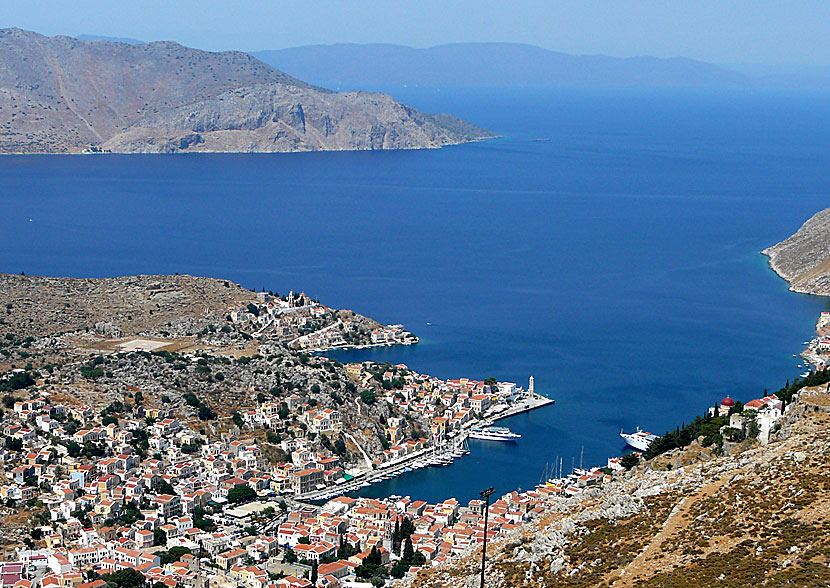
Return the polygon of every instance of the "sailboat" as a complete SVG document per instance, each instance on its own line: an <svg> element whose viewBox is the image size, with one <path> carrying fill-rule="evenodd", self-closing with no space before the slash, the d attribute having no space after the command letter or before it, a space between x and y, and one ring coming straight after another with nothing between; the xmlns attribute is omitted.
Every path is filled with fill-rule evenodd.
<svg viewBox="0 0 830 588"><path fill-rule="evenodd" d="M452 450L451 455L456 458L461 457L470 453L468 441L467 441L466 437L460 438L458 442Z"/></svg>

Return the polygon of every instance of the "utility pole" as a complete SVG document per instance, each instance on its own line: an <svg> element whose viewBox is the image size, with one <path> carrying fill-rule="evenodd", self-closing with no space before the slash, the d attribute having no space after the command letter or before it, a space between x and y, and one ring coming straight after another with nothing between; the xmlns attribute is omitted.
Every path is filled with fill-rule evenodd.
<svg viewBox="0 0 830 588"><path fill-rule="evenodd" d="M487 535L489 508L490 497L494 492L494 488L492 487L480 492L481 499L485 501L484 524L484 535L482 555L481 574L480 588L484 588L485 582L485 567L486 557Z"/></svg>

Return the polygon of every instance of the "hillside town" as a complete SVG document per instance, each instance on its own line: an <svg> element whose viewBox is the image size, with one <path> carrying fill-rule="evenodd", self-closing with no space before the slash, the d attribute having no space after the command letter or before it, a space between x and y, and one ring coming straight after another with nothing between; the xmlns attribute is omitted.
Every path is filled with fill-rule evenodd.
<svg viewBox="0 0 830 588"><path fill-rule="evenodd" d="M45 351L54 351L54 336L26 337L9 332L0 343L8 358L22 357L29 363L0 373L2 443L0 481L2 573L3 588L97 588L106 582L128 585L136 572L156 587L248 586L252 588L296 586L339 586L403 576L409 570L440 563L475 544L483 535L481 502L460 505L453 498L435 505L400 497L379 500L346 497L345 493L430 464L430 458L459 445L473 426L550 401L513 383L463 378L443 380L397 365L369 361L344 365L321 355L304 355L325 339L316 335L327 329L368 345L412 342L411 335L398 326L385 327L347 311L333 311L301 294L278 297L258 292L250 301L202 320L199 348L170 346L172 322L132 336L108 321L78 335L84 346L73 349L71 336L61 335L65 361L46 364ZM490 535L510 530L527 518L528 507L510 495L491 504ZM237 341L257 343L240 352Z"/></svg>
<svg viewBox="0 0 830 588"><path fill-rule="evenodd" d="M104 408L79 405L35 382L4 396L2 465L4 481L0 490L5 512L3 566L3 587L22 588L41 586L96 588L103 585L101 577L131 570L168 587L243 586L254 588L347 586L417 573L423 567L439 566L484 541L483 502L475 499L464 505L451 498L435 504L400 496L380 500L339 495L322 503L301 502L304 496L381 474L385 464L423 452L464 430L466 425L509 407L525 394L512 383L463 379L443 380L414 372L405 366L367 362L344 367L365 402L390 404L402 415L387 421L385 450L363 463L344 464L336 451L320 451L308 438L317 435L340 442L342 426L337 409L315 409L304 397L292 393L282 403L266 401L235 415L241 426L217 439L198 430L191 420L181 420L171 411L148 405L137 391L132 408L114 402ZM488 540L509 534L561 507L561 501L612 482L616 473L627 470L619 457L609 459L606 467L575 471L565 478L549 480L530 491L505 493L489 505ZM752 411L774 423L782 414L782 403L772 396L748 402L739 413L732 398L725 398L718 408L719 415L730 415L729 427L741 428ZM429 436L405 440L401 435L413 414L429 423ZM282 462L266 456L276 449L255 432L289 432L275 445ZM5 380L25 378L28 372L15 369ZM306 427L284 427L285 422L300 422Z"/></svg>
<svg viewBox="0 0 830 588"><path fill-rule="evenodd" d="M238 330L257 338L275 338L285 343L291 348L309 351L319 351L337 348L364 347L391 345L408 345L418 343L418 338L400 325L382 325L347 310L334 310L311 299L303 292L297 295L292 291L286 296L281 298L273 293L259 292L256 296L256 301L231 309L228 316Z"/></svg>
<svg viewBox="0 0 830 588"><path fill-rule="evenodd" d="M340 496L320 507L296 502L295 497L372 473L384 464L427 449L468 422L517 397L516 384L483 382L466 379L443 381L397 366L367 362L346 367L362 391L381 390L371 402L395 403L406 415L388 420L387 448L368 463L345 470L336 452L317 452L307 437L285 437L277 446L285 461L270 464L255 437L244 432L282 430L281 422L300 420L309 435L335 435L343 426L335 409L314 410L300 395L289 395L284 403L266 402L237 415L245 422L238 433L214 441L168 411L146 405L138 391L131 409L116 401L101 409L62 400L36 381L3 397L3 482L0 492L7 514L30 515L32 523L4 527L4 557L22 565L4 568L4 584L25 588L26 582L73 587L90 585L90 578L130 569L166 586L241 585L252 586L309 586L312 566L320 586L337 586L345 578L357 579L366 558L380 556L380 566L401 561L400 540L395 541L395 527L413 525L404 542L413 552L407 561L442 562L481 538L481 504L475 501L463 506L451 499L435 506L403 498L381 501ZM511 529L527 518L532 500L510 496L492 505L491 534ZM431 423L430 437L405 441L401 436L408 413L417 413ZM29 376L24 370L14 370L7 380Z"/></svg>

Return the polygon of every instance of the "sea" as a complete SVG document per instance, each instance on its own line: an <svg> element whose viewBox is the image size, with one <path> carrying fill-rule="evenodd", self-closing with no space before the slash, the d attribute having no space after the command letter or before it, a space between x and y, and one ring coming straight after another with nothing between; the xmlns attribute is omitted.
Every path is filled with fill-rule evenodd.
<svg viewBox="0 0 830 588"><path fill-rule="evenodd" d="M417 346L329 352L338 361L384 360L443 378L496 378L524 385L533 374L537 390L557 403L500 422L524 436L514 444L471 440L471 453L449 467L418 470L362 491L369 496L396 494L432 501L453 497L466 502L491 485L499 492L531 488L553 469L600 465L627 450L618 433L640 427L658 434L694 419L726 395L745 401L777 388L804 371L796 357L829 300L793 293L769 268L760 250L789 236L812 214L830 204L830 104L825 93L797 91L400 87L383 89L421 110L452 113L501 135L497 139L434 150L284 154L9 156L0 159L0 272L86 277L177 272L227 278L255 290L303 291L331 306L351 309L386 323L402 323L422 339Z"/></svg>

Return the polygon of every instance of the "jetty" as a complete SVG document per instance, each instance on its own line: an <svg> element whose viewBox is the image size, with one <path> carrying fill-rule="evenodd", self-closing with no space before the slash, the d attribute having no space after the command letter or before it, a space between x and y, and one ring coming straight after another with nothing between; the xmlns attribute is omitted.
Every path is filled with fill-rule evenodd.
<svg viewBox="0 0 830 588"><path fill-rule="evenodd" d="M489 417L479 423L485 425L490 425L500 420L549 405L554 404L555 400L534 392L529 391L524 393L523 397L507 409Z"/></svg>

